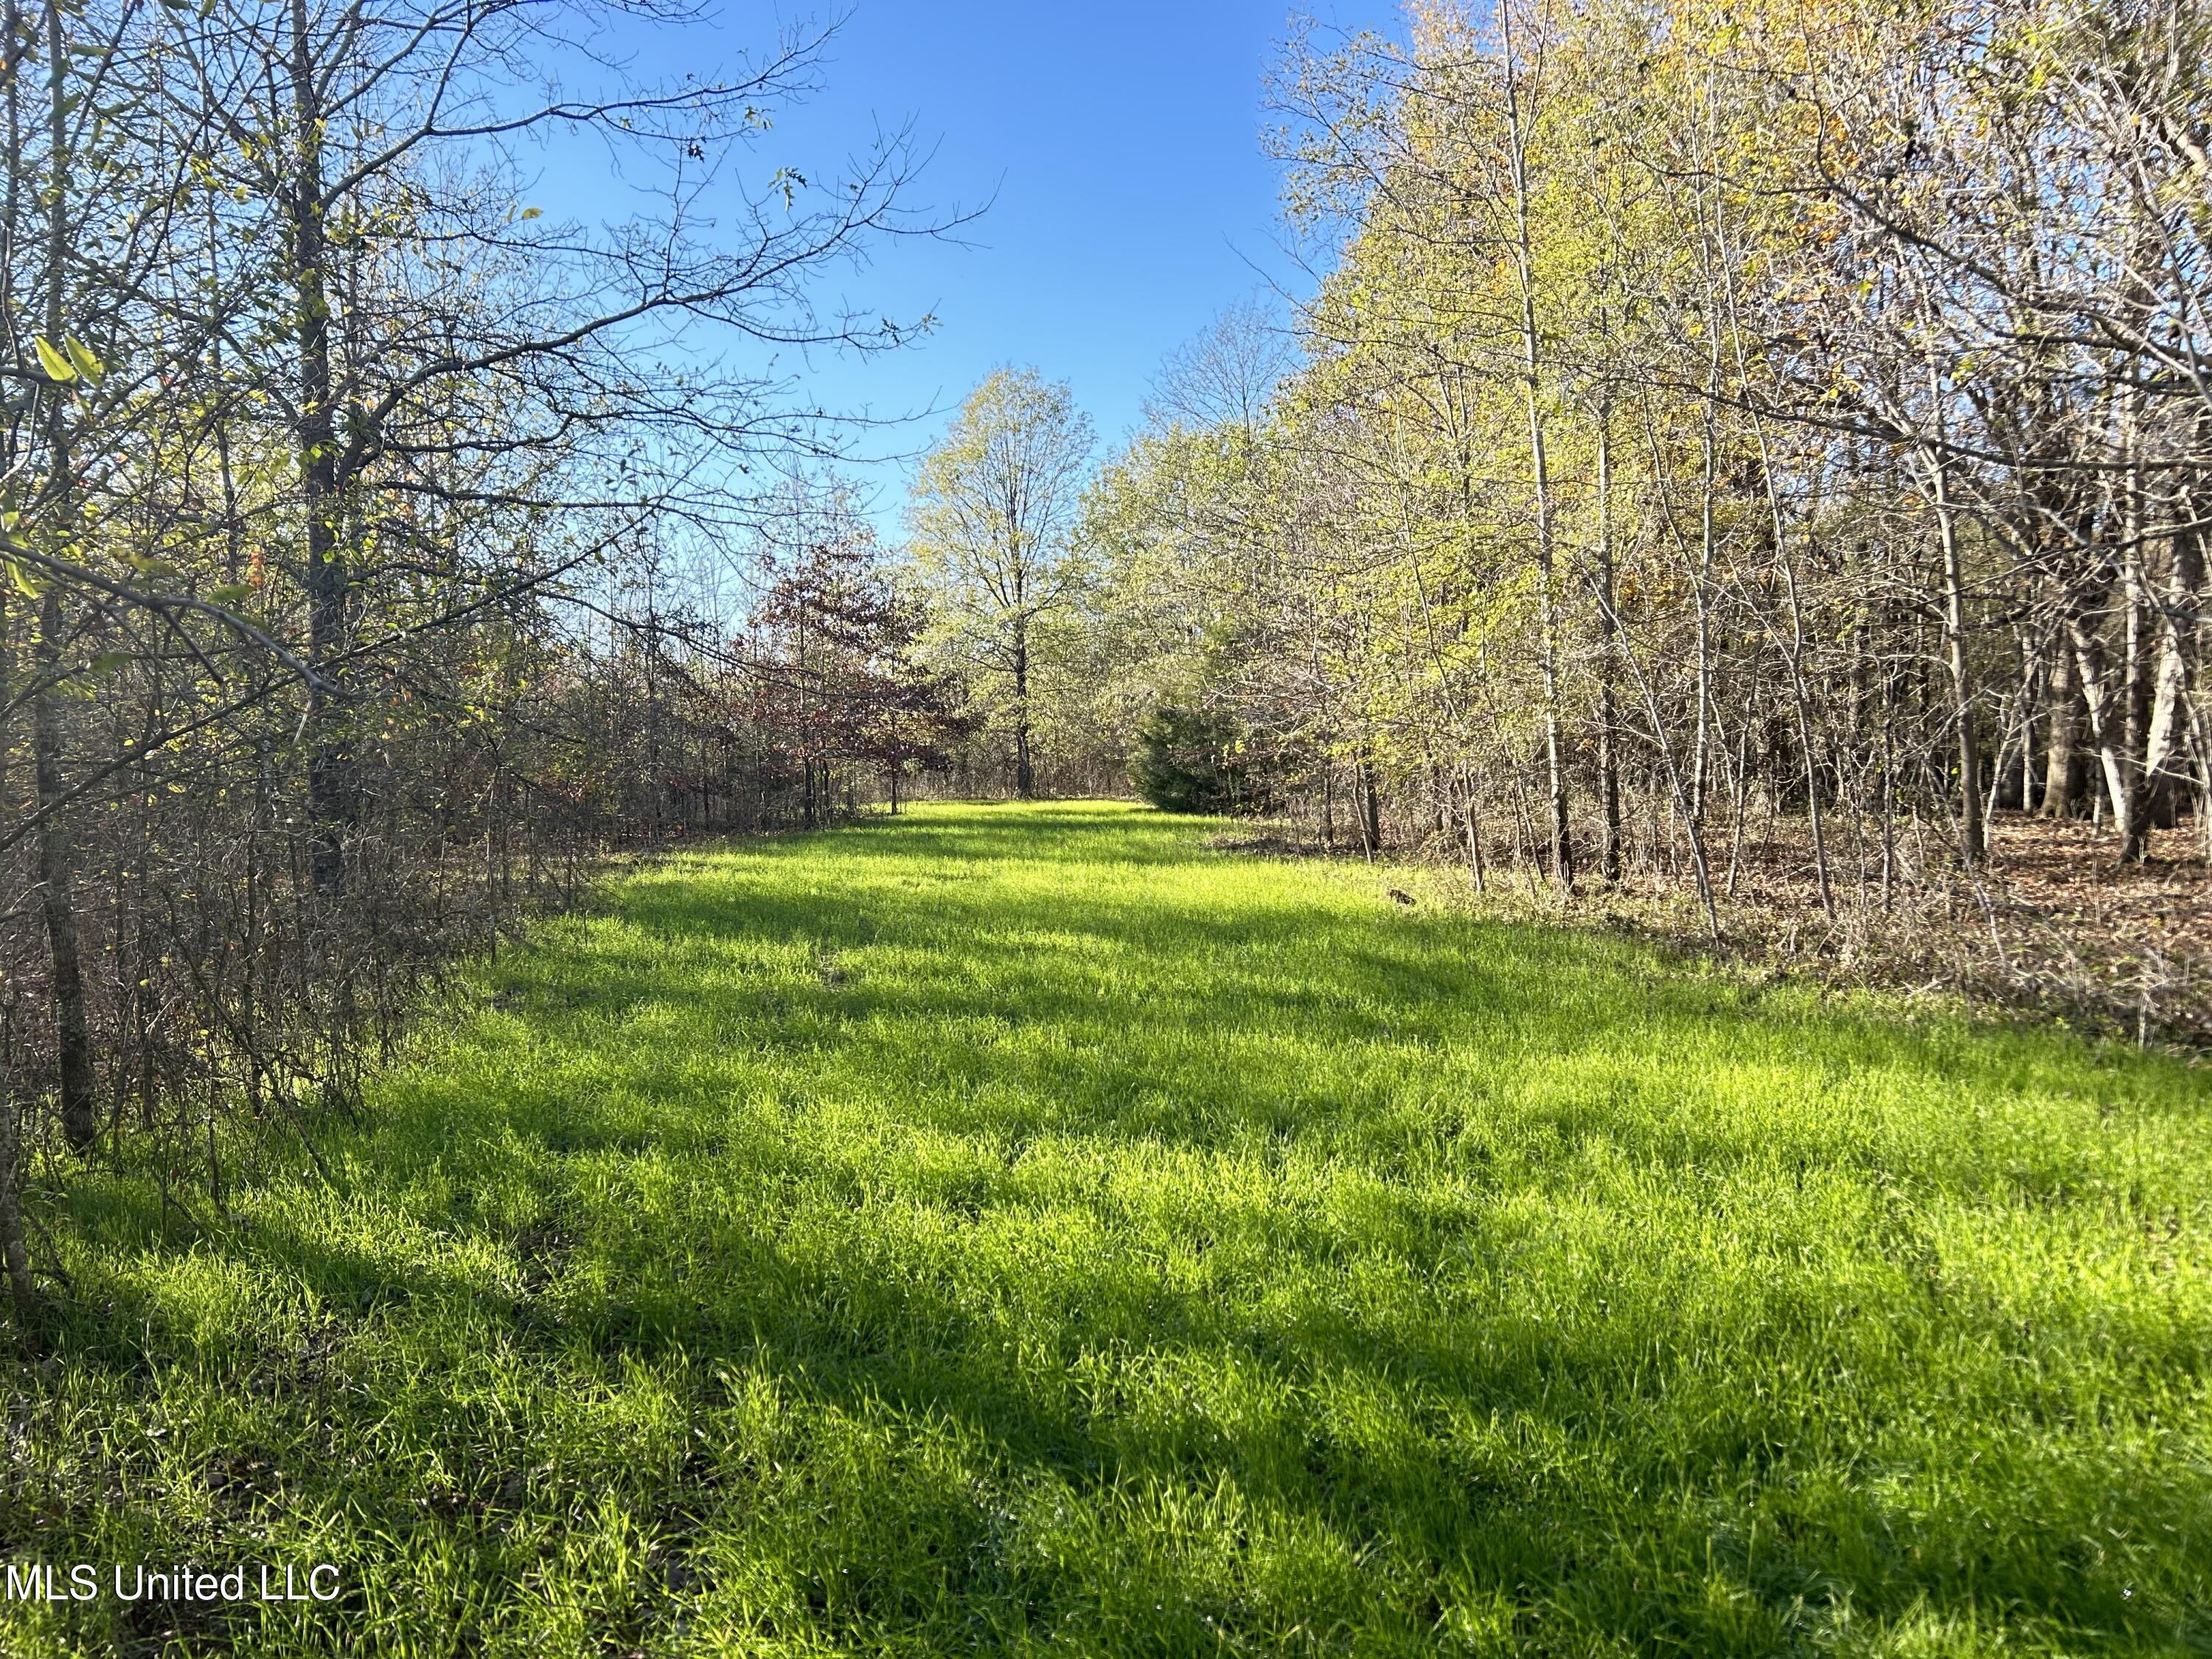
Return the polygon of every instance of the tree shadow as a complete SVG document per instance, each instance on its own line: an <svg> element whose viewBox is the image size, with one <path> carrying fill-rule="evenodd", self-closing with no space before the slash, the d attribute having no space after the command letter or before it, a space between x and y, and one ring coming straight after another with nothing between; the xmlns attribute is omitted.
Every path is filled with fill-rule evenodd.
<svg viewBox="0 0 2212 1659"><path fill-rule="evenodd" d="M1303 1619L1362 1618L1416 1644L1442 1639L1449 1607L1493 1604L1617 1642L1758 1652L1828 1620L2005 1611L2124 1647L2150 1627L2065 1552L2112 1514L2201 1533L2212 1470L2177 1464L2151 1489L2129 1458L2018 1474L2046 1511L2002 1533L1953 1534L1956 1510L1901 1511L1864 1448L1918 1445L1901 1417L1924 1406L1909 1372L1859 1373L1886 1345L2027 1367L2109 1346L2109 1307L2085 1297L2040 1332L1920 1271L1935 1194L2001 1229L2106 1202L2080 1148L1887 1123L1881 1105L1899 1090L2099 1088L2146 1115L2176 1109L2177 1079L2156 1067L2108 1074L2061 1047L1993 1065L2002 1036L1869 1020L1713 980L1671 975L1643 948L1365 903L1303 881L1242 897L1148 890L1145 872L1194 866L1187 830L1075 808L875 824L647 872L586 942L516 952L496 970L497 1002L389 1087L326 1202L390 1218L386 1233L299 1201L255 1207L197 1248L296 1286L363 1352L397 1345L511 1365L536 1388L607 1387L633 1363L672 1380L692 1422L723 1424L744 1387L771 1391L801 1480L743 1439L605 1476L661 1551L701 1563L758 1528L788 1528L794 1559L836 1560L845 1583L799 1603L830 1639L1006 1642L1107 1570L1024 1552L1036 1493L1125 1518L1146 1504L1236 1493L1244 1549L1309 1536L1355 1564L1299 1591L1234 1593L1124 1530L1097 1547L1142 1557L1216 1634L1264 1644ZM455 1471L444 1508L307 1448L374 1448L392 1395L427 1385L372 1374L359 1395L286 1385L299 1499L413 1553L465 1550L504 1563L534 1474L483 1456L479 1395L409 1449ZM71 1355L143 1389L145 1345L179 1351L157 1281L123 1274ZM1667 1253L1607 1205L1648 1188L1643 1212L1727 1236L1725 1285L1668 1281ZM961 1449L965 1486L932 1465L831 1466L824 1424ZM2180 1319L2131 1349L2128 1376L2182 1391L2202 1380L2202 1344ZM2075 1409L2073 1395L1973 1372L1957 1385L2017 1427ZM937 865L1130 866L1120 886L937 880ZM1895 1255L1827 1277L1792 1264L1842 1214L1845 1243L1893 1237ZM823 1507L896 1511L913 1534L888 1553ZM1705 1064L1735 1066L1728 1111L1675 1092ZM1784 1113L1815 1082L1852 1094L1832 1113ZM248 1385L276 1362L249 1349L227 1362ZM1887 1220L1867 1206L1892 1188L1913 1195ZM1730 1625L1713 1585L1758 1615Z"/></svg>

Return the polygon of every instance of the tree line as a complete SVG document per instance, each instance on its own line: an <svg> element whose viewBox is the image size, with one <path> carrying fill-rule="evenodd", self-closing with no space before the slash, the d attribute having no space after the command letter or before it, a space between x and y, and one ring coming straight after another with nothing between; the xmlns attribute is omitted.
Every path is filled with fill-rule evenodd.
<svg viewBox="0 0 2212 1659"><path fill-rule="evenodd" d="M1912 916L1956 939L2014 929L1993 824L2080 823L2051 845L2117 865L2212 860L2212 715L2207 693L2206 526L2212 522L2211 10L2193 0L1814 0L1753 6L1733 0L1423 0L1401 40L1307 30L1294 40L1269 90L1290 225L1318 276L1310 300L1234 307L1165 366L1142 428L1066 501L1065 457L1091 444L1036 374L1002 374L978 392L918 483L911 527L925 568L957 575L965 646L1000 730L1042 731L1054 775L1121 766L1161 805L1286 817L1324 847L1421 848L1462 862L1479 890L1529 877L1556 894L1680 890L1716 942L1755 903L1805 917L1831 951L1880 951Z"/></svg>
<svg viewBox="0 0 2212 1659"><path fill-rule="evenodd" d="M824 35L786 33L726 76L647 84L610 65L614 31L635 47L701 20L664 0L162 0L9 1L0 28L0 1243L20 1311L36 1296L24 1191L65 1185L72 1155L125 1157L174 1206L222 1201L232 1126L258 1120L312 1141L314 1114L346 1109L428 968L458 947L497 948L501 927L532 905L574 895L596 853L692 832L817 823L847 807L855 775L927 764L965 729L951 685L915 655L921 621L850 499L822 476L846 439L781 364L797 349L894 349L912 326L823 307L823 283L880 240L943 227L910 205L915 149L894 131L832 179L766 165L769 120L817 82ZM543 179L617 168L635 202L599 220L531 201Z"/></svg>
<svg viewBox="0 0 2212 1659"><path fill-rule="evenodd" d="M1530 867L1565 891L1651 876L1681 879L1717 939L1740 887L1786 880L1837 930L1877 930L1905 888L1985 872L1997 813L2093 820L2112 860L2212 855L2212 731L2206 697L2205 534L2212 497L2207 192L2212 13L2192 2L1737 4L1730 0L1504 0L1411 7L1408 40L1302 35L1272 88L1289 214L1327 273L1286 343L1236 314L1172 365L1152 422L1093 487L1085 526L1111 681L1150 700L1153 760L1192 797L1276 805L1356 844L1422 841L1464 860L1476 885Z"/></svg>

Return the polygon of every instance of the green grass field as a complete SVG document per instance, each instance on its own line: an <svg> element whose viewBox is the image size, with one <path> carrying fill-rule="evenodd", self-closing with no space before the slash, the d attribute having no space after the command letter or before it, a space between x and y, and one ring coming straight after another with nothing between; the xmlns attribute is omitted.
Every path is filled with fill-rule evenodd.
<svg viewBox="0 0 2212 1659"><path fill-rule="evenodd" d="M2028 1034L1751 988L1632 945L1389 902L1383 872L1249 860L1205 849L1204 825L1115 805L954 808L668 860L616 882L597 916L556 921L434 1012L356 1129L324 1127L336 1188L284 1159L231 1191L232 1218L187 1230L137 1174L87 1176L64 1234L74 1292L44 1370L9 1375L4 1545L19 1560L340 1565L331 1604L0 1606L0 1652L398 1655L2203 1654L2212 1649L2212 1091L2202 1070Z"/></svg>

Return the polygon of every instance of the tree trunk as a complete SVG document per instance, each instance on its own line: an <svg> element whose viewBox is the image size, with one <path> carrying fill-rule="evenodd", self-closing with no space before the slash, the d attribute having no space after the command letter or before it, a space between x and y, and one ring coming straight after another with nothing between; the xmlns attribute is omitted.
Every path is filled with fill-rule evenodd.
<svg viewBox="0 0 2212 1659"><path fill-rule="evenodd" d="M60 714L54 695L65 629L59 594L50 584L41 599L36 656L37 694L32 702L33 763L40 821L38 839L41 908L48 938L51 990L55 1015L60 1108L64 1131L71 1146L82 1152L97 1133L96 1080L91 1058L66 816L64 812ZM66 58L58 5L47 7L47 45L52 65L50 112L52 156L44 325L48 339L58 343L67 333L64 295L70 244L65 84ZM50 386L46 395L49 469L46 514L59 539L74 552L75 491L69 417L63 390Z"/></svg>
<svg viewBox="0 0 2212 1659"><path fill-rule="evenodd" d="M1018 798L1026 800L1034 797L1034 772L1030 748L1028 635L1025 618L1016 617L1013 656L1015 698L1014 730L1016 757L1016 788Z"/></svg>
<svg viewBox="0 0 2212 1659"><path fill-rule="evenodd" d="M1473 886L1478 897L1486 894L1486 876L1481 853L1480 833L1480 817L1471 769L1464 765L1461 768L1460 779L1464 845Z"/></svg>
<svg viewBox="0 0 2212 1659"><path fill-rule="evenodd" d="M2204 574L2201 534L2185 530L2172 538L2172 562L2165 604L2160 607L2159 650L2145 758L2148 817L2163 827L2174 823L2192 788L2185 751L2191 674L2191 651Z"/></svg>
<svg viewBox="0 0 2212 1659"><path fill-rule="evenodd" d="M339 496L330 331L325 188L322 157L323 125L306 0L291 0L289 71L295 128L293 176L284 205L292 241L295 325L298 338L299 399L295 434L306 541L305 587L308 611L308 663L320 675L343 651L349 576L337 542ZM344 711L331 705L322 684L310 684L307 724L313 736L308 762L311 864L313 884L320 893L336 893L344 886L346 828L353 805L353 757L342 724Z"/></svg>
<svg viewBox="0 0 2212 1659"><path fill-rule="evenodd" d="M1363 827L1370 860L1382 850L1382 843L1379 795L1375 772L1367 751L1362 750L1358 764L1358 781L1363 805Z"/></svg>
<svg viewBox="0 0 2212 1659"><path fill-rule="evenodd" d="M2120 744L2126 778L2132 795L2132 807L2122 832L2121 861L2139 862L2147 851L2153 815L2150 810L2148 758L2152 705L2151 641L2147 597L2136 529L2130 528L2129 551L2123 562L2124 657L2120 691L2121 710Z"/></svg>
<svg viewBox="0 0 2212 1659"><path fill-rule="evenodd" d="M15 1089L12 1065L0 1071L0 1260L4 1261L18 1330L26 1344L36 1347L35 1322L39 1301L29 1267L21 1206L21 1177L22 1147L21 1098ZM13 1045L9 1034L0 1034L0 1038L12 1052Z"/></svg>
<svg viewBox="0 0 2212 1659"><path fill-rule="evenodd" d="M1601 411L1597 436L1598 502L1597 580L1599 589L1601 643L1596 726L1598 781L1601 815L1600 875L1608 885L1619 884L1622 875L1620 799L1619 773L1613 551L1612 546L1610 407Z"/></svg>
<svg viewBox="0 0 2212 1659"><path fill-rule="evenodd" d="M1942 555L1948 663L1953 684L1953 725L1960 778L1961 858L1968 870L1978 866L1986 854L1986 836L1979 783L1980 774L1978 739L1975 719L1975 692L1966 642L1966 601L1961 556L1948 486L1948 463L1939 452L1930 452L1928 460Z"/></svg>
<svg viewBox="0 0 2212 1659"><path fill-rule="evenodd" d="M2050 730L2039 813L2046 818L2062 819L2074 817L2080 792L2079 766L2076 754L2081 719L2081 699L2075 689L2070 640L2062 638L2052 653L2047 691Z"/></svg>
<svg viewBox="0 0 2212 1659"><path fill-rule="evenodd" d="M1572 892L1576 879L1570 821L1570 806L1559 709L1561 696L1558 656L1553 530L1548 459L1540 388L1540 347L1534 304L1534 271L1528 200L1528 149L1512 31L1512 0L1502 0L1497 12L1504 37L1510 161L1516 216L1516 259L1519 286L1523 380L1534 510L1538 581L1540 668L1543 694L1552 875L1563 891Z"/></svg>
<svg viewBox="0 0 2212 1659"><path fill-rule="evenodd" d="M2104 655L2104 643L2093 628L2079 617L2069 621L2093 745L2102 770L2114 829L2121 840L2123 862L2131 857L2141 842L2138 780L2124 741L2124 688L2112 685Z"/></svg>
<svg viewBox="0 0 2212 1659"><path fill-rule="evenodd" d="M33 708L34 773L42 820L38 836L41 909L48 938L51 988L55 1016L61 1120L70 1146L81 1151L90 1144L97 1131L96 1079L91 1057L66 820L59 804L64 792L58 712L48 686L56 672L62 622L58 598L50 588L41 603L37 671L42 685Z"/></svg>

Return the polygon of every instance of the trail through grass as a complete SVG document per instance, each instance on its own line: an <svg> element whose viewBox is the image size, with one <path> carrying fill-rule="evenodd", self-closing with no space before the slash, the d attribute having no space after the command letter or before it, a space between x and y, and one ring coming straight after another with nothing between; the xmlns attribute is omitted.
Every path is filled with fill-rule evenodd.
<svg viewBox="0 0 2212 1659"><path fill-rule="evenodd" d="M339 1564L343 1593L326 1604L0 1606L0 1651L396 1655L2200 1654L2212 1650L2212 1121L2204 1073L2047 1036L1902 1019L1699 974L1632 945L1391 904L1377 875L1210 853L1195 823L1090 805L956 808L663 861L487 969L375 1090L362 1128L325 1130L336 1187L285 1166L234 1189L228 1220L165 1218L144 1172L87 1176L72 1194L72 1304L48 1365L13 1377L4 1545L19 1561Z"/></svg>

